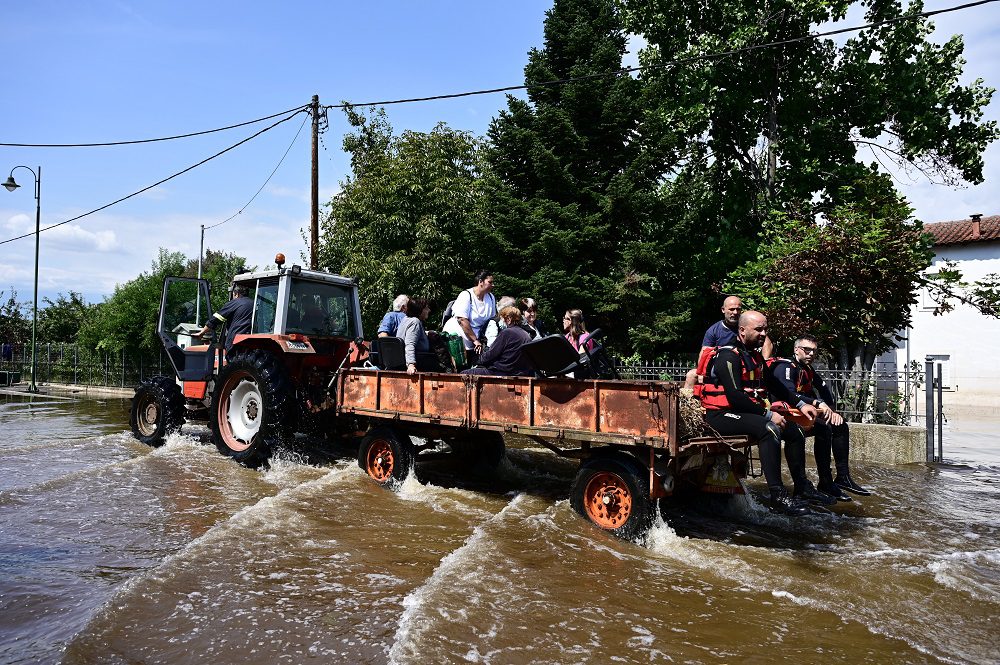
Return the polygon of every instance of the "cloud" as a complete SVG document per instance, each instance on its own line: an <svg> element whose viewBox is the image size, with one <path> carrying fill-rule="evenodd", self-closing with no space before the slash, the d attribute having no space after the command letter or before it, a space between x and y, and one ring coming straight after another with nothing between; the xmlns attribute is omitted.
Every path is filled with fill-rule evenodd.
<svg viewBox="0 0 1000 665"><path fill-rule="evenodd" d="M34 231L33 225L33 221L27 214L19 213L8 218L4 225L6 229L9 229L12 233L12 235L19 235L25 233Z"/></svg>
<svg viewBox="0 0 1000 665"><path fill-rule="evenodd" d="M170 194L169 190L166 188L161 186L157 186L139 195L139 197L155 201L163 201L168 199Z"/></svg>
<svg viewBox="0 0 1000 665"><path fill-rule="evenodd" d="M46 245L59 249L74 251L91 251L104 253L119 250L119 245L116 234L113 230L90 231L73 224L68 224L53 228L44 234Z"/></svg>

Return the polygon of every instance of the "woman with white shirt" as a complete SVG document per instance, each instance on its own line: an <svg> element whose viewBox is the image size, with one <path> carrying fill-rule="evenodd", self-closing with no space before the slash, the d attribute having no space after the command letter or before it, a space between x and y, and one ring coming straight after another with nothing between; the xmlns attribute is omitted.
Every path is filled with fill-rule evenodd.
<svg viewBox="0 0 1000 665"><path fill-rule="evenodd" d="M474 277L476 285L460 293L452 306L452 316L445 325L443 331L461 336L465 344L467 356L471 356L470 362L474 362L484 348L480 338L484 333L487 323L497 315L496 300L492 293L494 285L492 271L480 270Z"/></svg>

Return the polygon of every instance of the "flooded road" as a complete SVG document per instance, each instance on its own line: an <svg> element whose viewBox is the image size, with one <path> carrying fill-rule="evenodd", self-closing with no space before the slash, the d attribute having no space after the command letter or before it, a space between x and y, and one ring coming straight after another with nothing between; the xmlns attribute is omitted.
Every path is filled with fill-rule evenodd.
<svg viewBox="0 0 1000 665"><path fill-rule="evenodd" d="M796 518L771 516L754 496L667 504L663 518L642 543L619 542L574 514L566 498L576 464L527 446L513 448L499 472L487 475L457 474L446 462L424 465L393 494L364 477L350 450L320 452L301 440L263 472L243 468L217 454L206 428L188 426L159 449L147 448L127 434L127 400L80 401L0 395L0 663L476 663L841 662L998 662L1000 658L1000 464L966 450L945 466L856 467L855 477L879 495L837 506L835 513ZM764 489L758 479L750 487L757 496Z"/></svg>

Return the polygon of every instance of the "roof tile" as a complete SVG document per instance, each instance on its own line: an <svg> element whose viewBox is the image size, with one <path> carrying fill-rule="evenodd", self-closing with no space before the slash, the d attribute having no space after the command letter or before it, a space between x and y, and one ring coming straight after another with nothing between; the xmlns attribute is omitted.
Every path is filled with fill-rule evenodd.
<svg viewBox="0 0 1000 665"><path fill-rule="evenodd" d="M975 242L983 242L1000 240L1000 214L981 218L980 223L980 231L978 239L973 237L973 223L971 219L930 223L924 225L924 231L933 235L935 239L935 245L951 245Z"/></svg>

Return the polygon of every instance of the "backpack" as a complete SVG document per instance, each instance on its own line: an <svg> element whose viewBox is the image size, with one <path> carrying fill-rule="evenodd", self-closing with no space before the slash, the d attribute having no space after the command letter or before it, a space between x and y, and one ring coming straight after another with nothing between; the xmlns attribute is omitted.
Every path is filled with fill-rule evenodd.
<svg viewBox="0 0 1000 665"><path fill-rule="evenodd" d="M452 310L453 306L456 301L457 300L453 299L448 302L446 307L443 313L440 325L442 331L448 320L452 318L453 314Z"/></svg>

